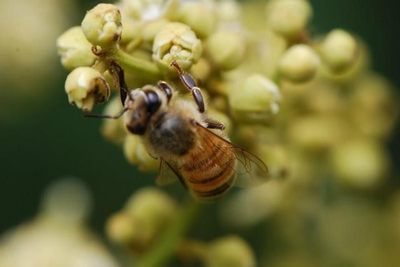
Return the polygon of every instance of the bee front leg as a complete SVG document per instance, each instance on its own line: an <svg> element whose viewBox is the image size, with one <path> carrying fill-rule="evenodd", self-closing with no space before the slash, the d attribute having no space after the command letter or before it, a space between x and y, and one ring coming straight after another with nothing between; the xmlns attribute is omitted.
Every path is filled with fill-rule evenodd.
<svg viewBox="0 0 400 267"><path fill-rule="evenodd" d="M205 105L203 97L201 91L193 77L188 73L184 72L176 61L173 61L171 64L176 70L178 73L180 79L184 86L191 92L194 99L198 107L198 109L200 113L204 113L205 109Z"/></svg>

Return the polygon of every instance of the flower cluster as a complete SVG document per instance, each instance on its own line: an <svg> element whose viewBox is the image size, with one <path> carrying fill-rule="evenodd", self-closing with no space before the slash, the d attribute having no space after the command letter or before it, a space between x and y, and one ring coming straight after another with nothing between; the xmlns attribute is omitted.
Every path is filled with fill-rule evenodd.
<svg viewBox="0 0 400 267"><path fill-rule="evenodd" d="M397 115L396 98L389 82L371 70L367 47L358 37L342 29L335 29L325 34L314 36L308 31L313 9L307 0L272 0L265 3L239 4L232 0L215 1L211 0L188 1L170 0L122 0L115 4L100 4L88 11L81 24L65 32L57 42L63 66L72 71L68 76L65 87L69 101L85 112L91 111L96 104L106 101L117 88L110 66L115 61L125 70L129 88L140 88L147 84L156 84L159 79L166 79L180 91L178 79L170 65L175 61L198 80L205 95L208 115L224 123L230 138L261 158L269 167L270 176L277 179L254 189L241 191L227 200L221 213L226 221L237 226L248 226L273 216L295 230L309 217L326 228L329 222L321 221L324 204L313 209L312 200L321 203L324 198L342 199L347 197L349 189L370 194L385 187L390 176L391 160L384 146L394 126ZM177 224L174 218L179 216L179 205L158 191L144 189L133 196L124 210L111 217L107 227L108 235L115 242L134 249L136 253L145 253L169 225ZM194 253L209 266L254 266L253 258L242 241L234 237L229 237L208 245L206 249L197 243L192 252L189 245L182 250L187 254ZM105 121L101 130L104 136L115 144L122 146L127 159L143 171L156 171L159 163L150 156L140 138L125 132L122 119ZM108 102L104 112L107 116L117 114L123 109L118 96ZM297 232L281 238L298 249L303 246L300 240L305 238ZM329 239L321 227L321 232L314 233L322 238L319 242L325 245L323 238ZM243 253L242 263L228 261ZM233 255L225 253L227 249L238 252ZM354 254L350 262L360 262ZM299 257L304 255L304 250L298 250ZM337 240L338 247L346 241ZM337 209L347 206L341 202Z"/></svg>

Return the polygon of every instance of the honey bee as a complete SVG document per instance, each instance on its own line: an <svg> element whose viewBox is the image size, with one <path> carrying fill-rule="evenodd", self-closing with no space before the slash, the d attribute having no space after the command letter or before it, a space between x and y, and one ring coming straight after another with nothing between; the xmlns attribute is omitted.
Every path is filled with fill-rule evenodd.
<svg viewBox="0 0 400 267"><path fill-rule="evenodd" d="M173 173L187 190L198 199L210 199L218 197L227 192L243 173L247 180L252 176L267 177L268 170L265 164L259 158L243 149L234 145L228 140L223 131L225 127L222 123L212 120L205 115L205 104L201 92L194 79L190 74L183 71L177 63L170 64L175 68L184 87L190 91L194 99L195 103L174 96L174 89L164 81L160 81L155 85L147 85L140 89L129 90L125 81L123 69L114 62L110 71L116 76L119 83L121 100L124 107L120 114L113 116L88 114L89 117L97 117L115 119L123 116L124 124L130 133L141 136L150 155L160 160L159 175L156 181L160 184L167 183ZM241 173L238 168L239 164L246 170Z"/></svg>

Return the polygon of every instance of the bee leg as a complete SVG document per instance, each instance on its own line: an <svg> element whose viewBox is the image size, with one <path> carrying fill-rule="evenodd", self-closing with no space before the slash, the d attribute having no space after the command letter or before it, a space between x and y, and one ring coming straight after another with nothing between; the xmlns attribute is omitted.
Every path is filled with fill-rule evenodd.
<svg viewBox="0 0 400 267"><path fill-rule="evenodd" d="M84 114L84 117L92 118L109 119L119 119L128 109L129 108L124 108L121 112L116 115L112 116L113 115L96 114L92 114L90 113Z"/></svg>
<svg viewBox="0 0 400 267"><path fill-rule="evenodd" d="M213 120L209 118L207 118L203 121L207 124L206 128L211 129L215 129L224 130L225 128L224 124L221 123L217 121Z"/></svg>
<svg viewBox="0 0 400 267"><path fill-rule="evenodd" d="M202 113L205 111L205 106L203 96L202 97L201 91L193 77L188 73L184 72L176 61L174 61L170 64L175 68L179 75L179 77L184 86L191 92L194 99L198 107L199 112Z"/></svg>
<svg viewBox="0 0 400 267"><path fill-rule="evenodd" d="M122 105L124 105L125 101L127 96L129 96L129 90L125 80L125 76L124 72L122 68L119 64L112 60L109 71L113 76L113 77L117 79L120 92L120 97Z"/></svg>
<svg viewBox="0 0 400 267"><path fill-rule="evenodd" d="M157 84L158 88L159 88L164 92L167 97L167 101L169 104L170 99L172 98L173 90L171 86L167 83L164 81L159 81Z"/></svg>

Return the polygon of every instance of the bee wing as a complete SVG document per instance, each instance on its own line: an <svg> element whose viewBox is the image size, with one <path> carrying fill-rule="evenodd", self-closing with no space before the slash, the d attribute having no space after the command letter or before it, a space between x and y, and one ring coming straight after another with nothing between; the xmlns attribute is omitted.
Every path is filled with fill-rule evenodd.
<svg viewBox="0 0 400 267"><path fill-rule="evenodd" d="M156 184L160 186L163 186L171 184L177 181L177 179L186 187L184 183L183 179L179 173L174 166L163 159L160 159L160 163L159 168L158 175L156 179Z"/></svg>
<svg viewBox="0 0 400 267"><path fill-rule="evenodd" d="M210 130L206 128L200 124L197 124L199 128L198 127L198 132L203 138L208 139L208 142L220 147L220 149L226 150L227 154L233 152L237 161L235 168L235 185L241 187L246 187L259 185L266 182L269 178L269 173L267 165L256 155L239 146L234 144ZM215 137L222 140L224 145L217 145L213 140L214 136Z"/></svg>

